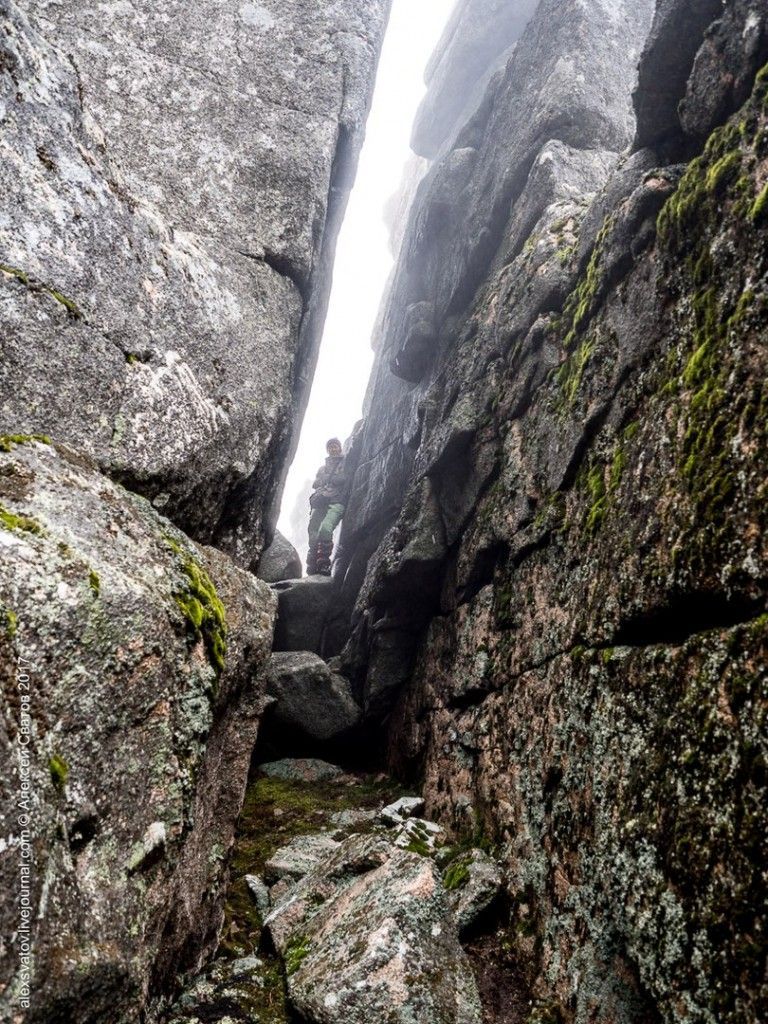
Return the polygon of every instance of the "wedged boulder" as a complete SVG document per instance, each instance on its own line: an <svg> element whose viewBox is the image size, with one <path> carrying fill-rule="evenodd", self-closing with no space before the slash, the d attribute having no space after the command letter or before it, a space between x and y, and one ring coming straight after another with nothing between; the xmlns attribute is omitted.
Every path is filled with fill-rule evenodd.
<svg viewBox="0 0 768 1024"><path fill-rule="evenodd" d="M321 1024L367 1024L378 1020L399 1024L427 1021L431 1024L480 1024L481 1012L476 985L468 961L459 944L445 890L433 861L396 848L383 837L353 835L285 895L265 921L273 942L287 964L289 1000L303 1019Z"/></svg>
<svg viewBox="0 0 768 1024"><path fill-rule="evenodd" d="M172 6L151 0L106 5L96 0L2 0L0 187L5 203L0 235L4 355L0 367L0 431L44 432L93 456L102 469L156 501L159 508L197 540L223 547L246 567L258 560L265 524L310 378L327 302L335 241L354 177L389 0L344 0L330 5L291 0L227 3L215 0Z"/></svg>
<svg viewBox="0 0 768 1024"><path fill-rule="evenodd" d="M331 672L327 664L318 656L309 652L284 652L273 654L269 666L266 693L275 700L268 710L269 729L278 729L285 737L323 742L339 739L350 733L359 722L361 712L352 695L349 682L342 676Z"/></svg>
<svg viewBox="0 0 768 1024"><path fill-rule="evenodd" d="M275 632L274 651L310 651L318 654L322 653L323 632L328 615L335 584L331 578L320 576L311 576L293 581L286 581L276 584L273 588L278 597L278 615Z"/></svg>
<svg viewBox="0 0 768 1024"><path fill-rule="evenodd" d="M257 574L260 579L268 583L276 583L282 581L302 578L303 569L301 557L293 545L278 531L274 536L272 543L262 556Z"/></svg>
<svg viewBox="0 0 768 1024"><path fill-rule="evenodd" d="M196 969L215 943L222 917L225 859L241 804L261 712L275 601L267 586L234 566L224 554L195 546L142 499L104 478L84 457L40 441L0 437L0 684L3 694L0 734L1 853L0 858L0 921L9 940L20 923L18 905L19 858L28 840L32 850L30 943L34 954L28 1022L138 1021L174 981L177 972ZM16 937L1 962L0 991L17 1006L23 994ZM19 821L19 772L31 785L30 824Z"/></svg>

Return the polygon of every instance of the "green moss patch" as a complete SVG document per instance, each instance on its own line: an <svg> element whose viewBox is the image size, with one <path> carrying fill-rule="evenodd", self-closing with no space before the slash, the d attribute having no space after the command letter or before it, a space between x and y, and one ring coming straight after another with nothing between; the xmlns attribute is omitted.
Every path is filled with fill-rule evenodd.
<svg viewBox="0 0 768 1024"><path fill-rule="evenodd" d="M0 526L10 531L23 532L42 536L45 532L41 524L32 518L14 513L6 509L4 506L0 505Z"/></svg>
<svg viewBox="0 0 768 1024"><path fill-rule="evenodd" d="M35 442L49 445L52 443L50 436L39 434L16 434L0 436L0 451L7 453L11 452L14 447Z"/></svg>
<svg viewBox="0 0 768 1024"><path fill-rule="evenodd" d="M469 879L469 868L472 861L471 855L467 855L450 864L446 869L443 875L443 884L447 891L453 891L461 888L465 886Z"/></svg>
<svg viewBox="0 0 768 1024"><path fill-rule="evenodd" d="M564 347L568 352L573 349L580 334L593 313L599 294L603 275L602 270L605 242L613 227L613 217L607 217L598 234L586 271L566 301L561 327L564 331Z"/></svg>
<svg viewBox="0 0 768 1024"><path fill-rule="evenodd" d="M753 223L761 222L768 217L768 182L767 182L754 201L750 209L749 218Z"/></svg>
<svg viewBox="0 0 768 1024"><path fill-rule="evenodd" d="M670 351L670 364L662 393L665 404L672 407L678 422L677 470L691 501L695 537L684 542L687 566L715 565L730 528L734 504L749 482L745 472L745 453L753 465L759 465L766 450L768 407L765 378L755 360L763 359L756 339L764 328L768 304L760 282L764 268L759 235L768 202L768 186L760 187L755 180L768 154L768 129L765 106L768 90L767 76L760 77L751 99L731 121L713 132L701 156L689 165L676 192L663 208L658 221L660 251L677 292L685 297L676 329L680 342Z"/></svg>
<svg viewBox="0 0 768 1024"><path fill-rule="evenodd" d="M31 291L36 290L48 295L65 308L68 316L73 319L82 319L83 315L76 303L57 289L47 285L35 283L29 274L18 268L0 262L0 271L17 280Z"/></svg>
<svg viewBox="0 0 768 1024"><path fill-rule="evenodd" d="M615 495L622 481L628 462L627 445L637 433L637 423L629 425L616 442L609 462L598 461L585 471L580 478L580 483L586 492L588 500L588 507L584 517L583 530L587 535L592 536L598 532L608 513Z"/></svg>
<svg viewBox="0 0 768 1024"><path fill-rule="evenodd" d="M225 666L227 645L226 644L227 629L225 608L218 596L215 586L204 568L193 558L173 539L167 537L167 543L182 562L183 571L187 579L186 589L174 593L174 600L185 619L192 635L204 643L209 660L219 677Z"/></svg>
<svg viewBox="0 0 768 1024"><path fill-rule="evenodd" d="M736 265L752 270L755 260L751 248L768 199L768 185L755 193L754 177L766 156L766 122L764 104L768 91L768 82L762 76L751 99L737 116L712 134L701 157L690 164L677 191L659 216L659 241L672 269L680 267L683 285L690 298L687 315L688 345L679 346L675 393L679 398L683 425L678 466L694 507L697 527L707 533L707 549L698 553L712 562L712 550L728 527L729 513L740 487L738 451L764 449L768 398L764 384L749 366L750 334L765 324L766 298L744 283L739 295ZM726 224L731 247L751 246L738 259L724 248L715 256L712 241L723 234Z"/></svg>
<svg viewBox="0 0 768 1024"><path fill-rule="evenodd" d="M297 972L303 962L310 953L311 945L307 937L302 935L291 938L286 947L284 958L286 973L289 976Z"/></svg>
<svg viewBox="0 0 768 1024"><path fill-rule="evenodd" d="M48 765L51 778L54 784L58 790L63 791L68 781L70 769L68 764L62 757L57 754L53 754L49 759Z"/></svg>

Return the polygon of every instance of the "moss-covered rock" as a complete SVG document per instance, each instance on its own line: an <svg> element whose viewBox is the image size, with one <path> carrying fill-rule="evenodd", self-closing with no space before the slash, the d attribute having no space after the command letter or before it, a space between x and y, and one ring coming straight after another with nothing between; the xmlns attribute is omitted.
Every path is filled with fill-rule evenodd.
<svg viewBox="0 0 768 1024"><path fill-rule="evenodd" d="M375 378L344 542L351 563L343 588L361 579L345 663L362 690L375 673L380 635L392 636L407 667L387 729L392 762L402 773L426 773L428 811L460 837L473 835L480 822L497 845L508 872L512 939L535 993L530 1019L577 1024L741 1024L765 1014L763 857L754 836L766 830L765 611L768 604L768 244L765 197L768 156L768 72L754 73L768 44L768 14L741 0L726 5L693 63L693 46L680 47L668 26L688 16L684 0L658 4L650 64L674 50L672 91L635 97L645 113L661 104L670 117L659 152L640 151L621 162L605 188L578 216L577 250L564 267L546 240L553 208L535 222L529 206L538 195L535 173L494 125L503 112L511 124L517 111L500 84L465 136L484 153L497 145L525 186L509 208L504 190L483 194L487 207L504 208L506 234L467 292L451 291L431 372L404 395L381 372ZM411 223L413 245L397 274L402 288L415 266L428 293L441 295L446 269L429 261L462 248L467 223L457 216L432 237L417 210ZM424 531L425 493L430 496L430 535L448 539L425 576L404 555ZM545 36L534 21L501 76L513 76L523 53ZM383 315L385 326L395 325L407 307L396 285ZM572 5L543 4L549 40ZM466 878L460 859L446 879L460 893ZM407 641L394 630L411 611ZM645 64L640 81L658 83ZM550 173L567 177L553 159Z"/></svg>
<svg viewBox="0 0 768 1024"><path fill-rule="evenodd" d="M266 586L238 569L222 553L196 547L146 502L107 480L83 457L38 439L17 439L0 449L0 581L5 605L0 640L0 675L7 757L3 760L3 843L1 917L7 924L16 920L17 851L20 831L14 776L27 752L34 807L29 826L34 861L30 885L32 903L39 909L30 928L34 966L29 1021L105 1019L133 1023L157 1006L182 972L213 952L223 915L227 849L232 841L262 707L265 665L271 643L275 601ZM2 981L7 999L19 999L18 957L3 958ZM192 591L206 614L193 629L177 598ZM226 606L227 660L217 660L214 628L222 628Z"/></svg>

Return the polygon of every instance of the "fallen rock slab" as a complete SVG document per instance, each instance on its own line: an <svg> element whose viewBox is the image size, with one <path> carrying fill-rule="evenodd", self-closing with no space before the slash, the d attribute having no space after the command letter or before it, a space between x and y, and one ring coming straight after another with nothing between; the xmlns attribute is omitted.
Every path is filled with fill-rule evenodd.
<svg viewBox="0 0 768 1024"><path fill-rule="evenodd" d="M268 883L274 883L284 878L299 880L306 875L331 854L337 851L340 844L329 835L321 834L298 836L285 846L276 851L265 865L265 877Z"/></svg>
<svg viewBox="0 0 768 1024"><path fill-rule="evenodd" d="M361 710L353 699L349 682L340 675L332 673L325 662L318 656L309 652L284 652L272 655L268 672L267 693L276 700L268 712L269 725L292 738L325 742L339 738L351 732L360 720Z"/></svg>
<svg viewBox="0 0 768 1024"><path fill-rule="evenodd" d="M285 758L260 764L257 769L266 777L288 782L300 782L313 783L343 778L345 774L342 768L320 759L312 758Z"/></svg>
<svg viewBox="0 0 768 1024"><path fill-rule="evenodd" d="M379 1020L391 1024L480 1024L482 1014L476 985L467 957L462 950L443 883L432 860L396 848L382 836L352 836L293 887L276 906L265 922L275 946L287 965L289 1001L301 1018L320 1024L370 1024Z"/></svg>
<svg viewBox="0 0 768 1024"><path fill-rule="evenodd" d="M396 825L401 824L404 820L420 813L424 810L425 802L422 797L411 797L407 796L401 798L384 808L380 813L380 818L385 824L392 825Z"/></svg>
<svg viewBox="0 0 768 1024"><path fill-rule="evenodd" d="M246 875L245 880L248 890L258 911L262 918L268 914L271 905L269 889L263 879L255 875Z"/></svg>
<svg viewBox="0 0 768 1024"><path fill-rule="evenodd" d="M433 854L445 840L445 832L440 826L433 822L419 818L406 819L397 832L394 842L397 847L411 850L425 856Z"/></svg>

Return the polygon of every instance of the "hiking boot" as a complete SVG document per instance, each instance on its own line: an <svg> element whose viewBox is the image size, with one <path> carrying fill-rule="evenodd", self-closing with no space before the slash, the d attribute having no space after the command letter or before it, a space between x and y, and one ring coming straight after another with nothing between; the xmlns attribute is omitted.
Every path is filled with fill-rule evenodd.
<svg viewBox="0 0 768 1024"><path fill-rule="evenodd" d="M318 575L331 576L331 567L333 548L333 541L329 542L318 542L315 551L315 556L316 572Z"/></svg>

